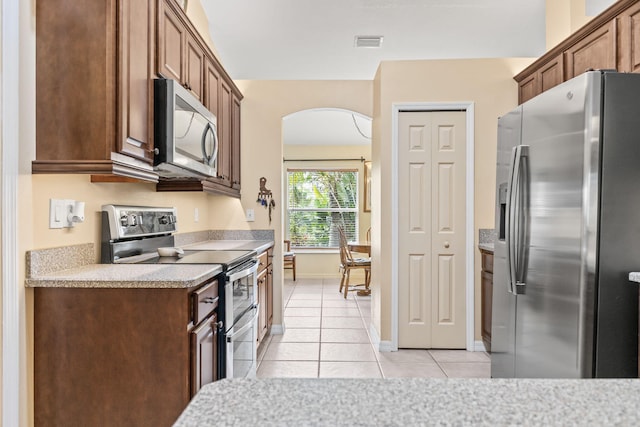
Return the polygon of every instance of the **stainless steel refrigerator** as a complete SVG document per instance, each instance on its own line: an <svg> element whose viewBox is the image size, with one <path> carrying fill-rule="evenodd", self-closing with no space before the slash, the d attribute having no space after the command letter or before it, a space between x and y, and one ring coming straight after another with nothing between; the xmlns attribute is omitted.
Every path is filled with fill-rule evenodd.
<svg viewBox="0 0 640 427"><path fill-rule="evenodd" d="M574 78L528 101L498 120L498 143L494 272L491 369L492 377L574 378L638 376L638 285L628 282L628 272L640 270L640 74L592 71Z"/></svg>

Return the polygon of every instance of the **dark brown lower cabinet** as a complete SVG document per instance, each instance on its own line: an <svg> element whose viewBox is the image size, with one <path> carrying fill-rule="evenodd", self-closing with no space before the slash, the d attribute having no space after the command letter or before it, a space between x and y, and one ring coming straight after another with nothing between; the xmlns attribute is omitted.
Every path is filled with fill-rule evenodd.
<svg viewBox="0 0 640 427"><path fill-rule="evenodd" d="M183 289L34 288L34 417L36 426L171 426L185 408L193 394L203 385L217 378L217 340L216 333L217 281L212 280L197 288Z"/></svg>
<svg viewBox="0 0 640 427"><path fill-rule="evenodd" d="M218 347L218 338L217 313L214 312L212 316L204 321L200 326L193 329L191 333L191 396L195 395L201 387L218 379L217 361Z"/></svg>
<svg viewBox="0 0 640 427"><path fill-rule="evenodd" d="M480 249L482 261L481 284L481 332L484 345L487 352L491 352L491 339L492 317L492 305L493 283L493 253Z"/></svg>

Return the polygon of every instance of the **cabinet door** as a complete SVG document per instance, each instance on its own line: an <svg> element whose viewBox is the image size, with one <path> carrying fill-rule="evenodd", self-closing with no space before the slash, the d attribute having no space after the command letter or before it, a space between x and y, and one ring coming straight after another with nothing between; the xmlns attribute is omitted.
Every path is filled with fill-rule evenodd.
<svg viewBox="0 0 640 427"><path fill-rule="evenodd" d="M267 275L267 293L266 297L267 301L266 300L267 306L266 310L267 326L267 332L269 331L272 325L273 321L273 266L271 263L268 268Z"/></svg>
<svg viewBox="0 0 640 427"><path fill-rule="evenodd" d="M117 79L118 97L119 106L118 111L118 135L117 152L141 159L149 163L153 163L153 86L154 66L153 61L155 26L155 0L144 0L142 1L120 2L118 42L120 52L119 61L119 71Z"/></svg>
<svg viewBox="0 0 640 427"><path fill-rule="evenodd" d="M232 126L231 139L231 184L234 189L240 189L241 185L241 172L240 168L241 150L240 124L241 118L241 113L240 100L234 93L232 101L231 126Z"/></svg>
<svg viewBox="0 0 640 427"><path fill-rule="evenodd" d="M537 77L537 73L533 73L532 75L526 78L519 83L519 104L523 103L532 98L540 93L539 85L539 81Z"/></svg>
<svg viewBox="0 0 640 427"><path fill-rule="evenodd" d="M231 140L231 113L232 95L230 87L222 78L219 93L218 126L219 145L218 164L218 182L226 186L230 186Z"/></svg>
<svg viewBox="0 0 640 427"><path fill-rule="evenodd" d="M171 78L183 84L185 80L183 64L186 34L186 29L178 17L168 4L169 0L162 0L158 2L160 9L158 12L158 50L157 54L158 66L158 73L167 78Z"/></svg>
<svg viewBox="0 0 640 427"><path fill-rule="evenodd" d="M491 352L491 338L492 316L492 305L493 283L493 274L483 271L481 273L481 332L484 344L487 352Z"/></svg>
<svg viewBox="0 0 640 427"><path fill-rule="evenodd" d="M205 56L205 65L204 88L203 105L210 111L218 118L218 110L219 102L218 104L220 81L220 75L211 58Z"/></svg>
<svg viewBox="0 0 640 427"><path fill-rule="evenodd" d="M202 324L191 331L190 335L191 359L191 396L193 397L198 391L203 386L218 379L217 360L218 345L217 314L215 311L211 317L202 322Z"/></svg>
<svg viewBox="0 0 640 427"><path fill-rule="evenodd" d="M618 71L623 72L640 72L640 2L626 10L619 16L618 21L619 46Z"/></svg>
<svg viewBox="0 0 640 427"><path fill-rule="evenodd" d="M615 69L617 54L616 20L612 20L611 22L596 30L565 51L567 68L566 73L567 80L583 73L589 69Z"/></svg>
<svg viewBox="0 0 640 427"><path fill-rule="evenodd" d="M543 92L563 82L564 74L563 59L563 55L561 54L554 59L543 65L537 73L538 76L540 92Z"/></svg>
<svg viewBox="0 0 640 427"><path fill-rule="evenodd" d="M258 322L258 327L257 340L259 344L266 334L267 328L267 318L266 314L267 310L267 270L263 270L259 275L257 279L258 283L258 301L259 305Z"/></svg>
<svg viewBox="0 0 640 427"><path fill-rule="evenodd" d="M186 38L186 46L185 51L186 55L184 60L185 64L185 85L193 94L198 100L202 101L204 83L204 50L191 34L187 33Z"/></svg>

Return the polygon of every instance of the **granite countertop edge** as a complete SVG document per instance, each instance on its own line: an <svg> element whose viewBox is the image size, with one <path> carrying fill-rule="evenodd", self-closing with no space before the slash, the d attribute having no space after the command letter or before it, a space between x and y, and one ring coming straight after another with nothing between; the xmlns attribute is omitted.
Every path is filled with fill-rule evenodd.
<svg viewBox="0 0 640 427"><path fill-rule="evenodd" d="M483 250L494 253L494 243L479 243L478 246L479 249Z"/></svg>
<svg viewBox="0 0 640 427"><path fill-rule="evenodd" d="M29 288L44 287L57 288L190 288L201 284L205 281L218 275L223 270L217 265L194 265L130 264L90 264L84 266L60 271L25 279L25 286Z"/></svg>

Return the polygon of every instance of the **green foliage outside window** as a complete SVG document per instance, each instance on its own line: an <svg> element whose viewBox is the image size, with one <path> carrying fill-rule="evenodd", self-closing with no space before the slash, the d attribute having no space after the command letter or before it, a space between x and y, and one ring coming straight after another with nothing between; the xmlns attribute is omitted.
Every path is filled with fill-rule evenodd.
<svg viewBox="0 0 640 427"><path fill-rule="evenodd" d="M333 248L339 246L339 240L338 227L342 227L346 233L348 240L357 240L358 216L358 170L288 170L288 214L289 238L293 247L323 248Z"/></svg>

